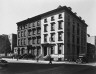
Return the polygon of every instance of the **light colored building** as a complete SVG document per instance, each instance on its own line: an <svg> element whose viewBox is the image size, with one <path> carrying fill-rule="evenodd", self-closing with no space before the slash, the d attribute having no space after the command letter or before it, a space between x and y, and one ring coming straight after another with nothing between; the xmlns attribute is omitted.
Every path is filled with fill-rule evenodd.
<svg viewBox="0 0 96 74"><path fill-rule="evenodd" d="M83 19L82 21L81 17L79 17L75 14L77 13L73 13L70 7L65 7L67 6L61 7L62 6L58 7L58 8L43 14L42 18L41 19L41 38L42 52L43 56L51 55L54 61L55 60L76 60L78 58L79 54L86 54L87 52L86 34L87 30L87 25Z"/></svg>
<svg viewBox="0 0 96 74"><path fill-rule="evenodd" d="M41 32L41 41L42 49L42 53L44 56L49 55L51 55L53 59L54 57L54 60L58 60L58 58L62 59L60 58L64 59L64 15L65 17L64 12L60 11L58 12L52 13L47 15L43 17L42 16L41 23L42 24L41 27L42 27Z"/></svg>
<svg viewBox="0 0 96 74"><path fill-rule="evenodd" d="M40 53L38 54L43 56L41 57L45 57L49 55L54 59L52 60L76 60L78 58L79 54L86 54L87 52L86 33L87 35L87 25L83 19L82 21L82 18L77 16L76 13L73 13L71 8L69 7L63 6L59 6L59 7L55 9L50 11L36 16L17 23L18 28L17 33L18 33L17 40L17 48L21 51L17 53L19 54L23 54L30 49L32 54L33 54L33 49L35 53L36 52ZM39 52L37 51L37 47L39 46L40 50ZM38 19L40 22L40 26L38 26ZM40 32L38 35L37 32ZM37 42L40 41L39 43ZM27 53L29 53L28 51ZM34 26L36 27L33 27Z"/></svg>

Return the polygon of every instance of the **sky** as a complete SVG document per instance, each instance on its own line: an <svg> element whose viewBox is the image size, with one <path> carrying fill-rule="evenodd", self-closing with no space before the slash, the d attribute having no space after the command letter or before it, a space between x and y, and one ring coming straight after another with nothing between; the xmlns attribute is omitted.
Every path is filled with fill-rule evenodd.
<svg viewBox="0 0 96 74"><path fill-rule="evenodd" d="M26 19L29 18L30 18L35 16L46 12L57 8L59 5L64 6L66 5L67 6L72 8L72 11L77 13L77 15L82 17L82 20L83 18L88 26L87 29L87 33L91 35L92 36L96 36L96 0L0 0L0 35L3 34L9 34L13 33L17 34L17 25L16 23Z"/></svg>

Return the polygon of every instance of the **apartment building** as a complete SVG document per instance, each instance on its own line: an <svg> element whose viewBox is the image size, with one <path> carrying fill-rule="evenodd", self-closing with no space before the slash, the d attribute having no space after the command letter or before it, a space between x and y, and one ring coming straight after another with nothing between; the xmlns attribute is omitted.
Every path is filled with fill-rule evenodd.
<svg viewBox="0 0 96 74"><path fill-rule="evenodd" d="M59 7L55 9L50 11L36 16L25 20L17 23L18 29L17 33L18 31L17 43L18 49L20 52L18 51L18 53L23 54L26 52L27 53L31 53L37 55L38 53L42 55L45 57L49 55L54 59L52 60L76 60L78 58L79 54L86 54L87 50L86 36L87 34L87 25L83 19L82 21L82 18L77 16L77 14L72 12L72 9L69 7L63 6L59 6ZM38 20L39 22L39 27L38 24ZM40 41L39 43L37 42ZM41 33L38 33L39 32Z"/></svg>
<svg viewBox="0 0 96 74"><path fill-rule="evenodd" d="M17 54L22 55L26 53L28 54L32 54L38 56L40 54L41 46L41 23L39 19L41 18L38 17L35 17L28 19L17 23L17 30L18 28L17 33L18 33L17 36L17 47L15 47L15 49L14 53Z"/></svg>

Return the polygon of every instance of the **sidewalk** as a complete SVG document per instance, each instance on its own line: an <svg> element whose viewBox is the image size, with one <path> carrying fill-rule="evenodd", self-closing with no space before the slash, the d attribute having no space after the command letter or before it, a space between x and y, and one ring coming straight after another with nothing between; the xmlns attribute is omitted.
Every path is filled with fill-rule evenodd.
<svg viewBox="0 0 96 74"><path fill-rule="evenodd" d="M27 59L29 60L21 59L17 59L19 60L15 59L5 58L1 58L11 63L33 63L44 64L48 64L50 62L48 61L39 60L37 63L37 60L31 60ZM83 65L96 66L96 62L94 63L90 63L78 64L74 62L68 62L64 61L60 62L52 61L52 64L70 64Z"/></svg>

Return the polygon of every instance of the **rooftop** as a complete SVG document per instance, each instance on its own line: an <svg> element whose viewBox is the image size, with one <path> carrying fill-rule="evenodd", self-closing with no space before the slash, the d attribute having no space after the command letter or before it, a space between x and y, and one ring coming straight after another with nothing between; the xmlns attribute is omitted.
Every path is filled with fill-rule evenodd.
<svg viewBox="0 0 96 74"><path fill-rule="evenodd" d="M39 15L29 18L19 22L17 22L17 25L21 24L25 24L33 21L33 22L37 20L40 20L41 18L42 17L52 13L57 12L62 10L66 10L67 11L78 19L87 26L87 23L86 25L85 20L81 20L83 19L79 16L78 17L76 12L72 12L72 8L71 7L63 6L59 5L56 9L49 11Z"/></svg>

